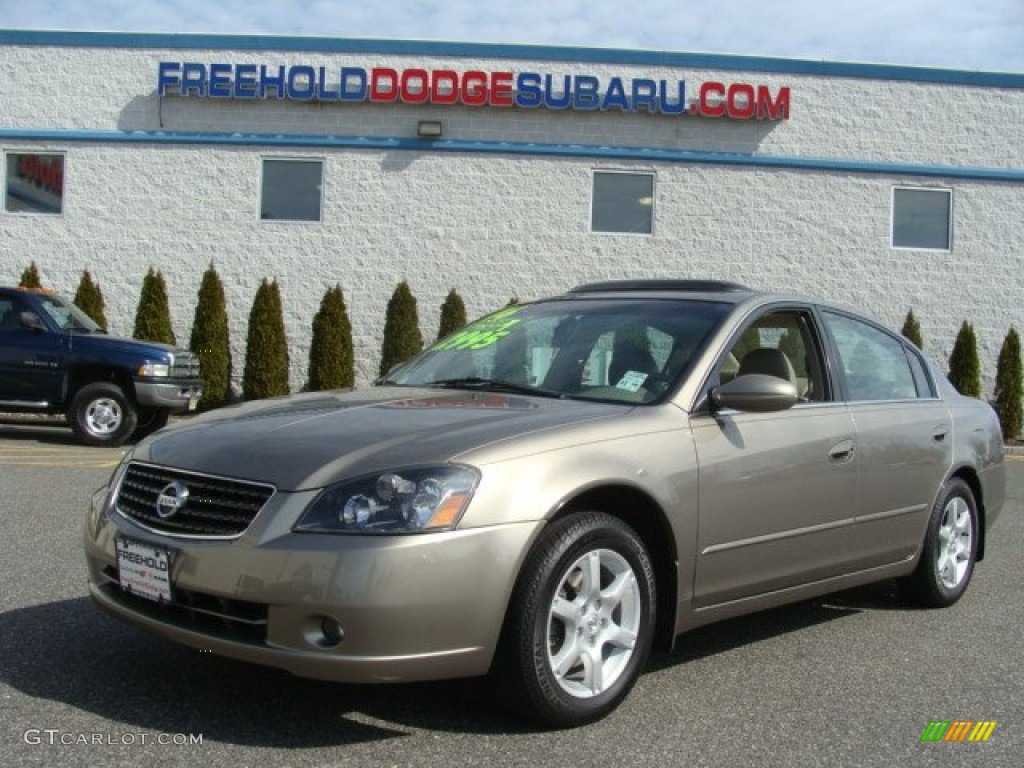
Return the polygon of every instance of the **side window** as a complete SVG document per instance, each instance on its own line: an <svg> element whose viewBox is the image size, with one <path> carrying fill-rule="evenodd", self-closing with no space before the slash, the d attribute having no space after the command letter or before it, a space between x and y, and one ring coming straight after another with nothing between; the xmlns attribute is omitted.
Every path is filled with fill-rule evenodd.
<svg viewBox="0 0 1024 768"><path fill-rule="evenodd" d="M25 310L22 302L12 297L0 297L0 333L21 328L20 319L20 313Z"/></svg>
<svg viewBox="0 0 1024 768"><path fill-rule="evenodd" d="M904 344L893 336L867 323L842 315L825 312L826 323L835 342L840 364L843 370L848 390L848 399L852 401L869 401L910 399L918 397L918 390L912 368Z"/></svg>
<svg viewBox="0 0 1024 768"><path fill-rule="evenodd" d="M719 366L719 379L723 384L736 377L755 373L771 375L791 382L796 386L799 397L805 401L824 401L829 399L823 373L822 359L812 328L812 321L806 312L794 310L770 312L754 320L743 332Z"/></svg>

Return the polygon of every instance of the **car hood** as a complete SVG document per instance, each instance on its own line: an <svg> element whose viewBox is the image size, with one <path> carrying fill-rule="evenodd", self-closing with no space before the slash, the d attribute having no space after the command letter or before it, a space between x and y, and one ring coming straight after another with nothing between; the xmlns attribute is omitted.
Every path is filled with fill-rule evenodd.
<svg viewBox="0 0 1024 768"><path fill-rule="evenodd" d="M630 410L630 406L480 392L379 387L364 391L317 393L248 403L208 414L150 438L135 449L134 459L205 473L272 483L280 490L300 490L320 487L347 478L401 466L449 462L468 450L535 431L613 416Z"/></svg>

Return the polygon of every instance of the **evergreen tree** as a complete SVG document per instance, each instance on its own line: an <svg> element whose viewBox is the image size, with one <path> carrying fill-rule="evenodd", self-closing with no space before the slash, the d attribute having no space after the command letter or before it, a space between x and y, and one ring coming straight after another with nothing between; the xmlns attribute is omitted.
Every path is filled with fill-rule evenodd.
<svg viewBox="0 0 1024 768"><path fill-rule="evenodd" d="M273 397L288 394L289 390L289 359L280 292L277 282L264 279L256 294L249 318L245 364L243 376L243 395L247 400Z"/></svg>
<svg viewBox="0 0 1024 768"><path fill-rule="evenodd" d="M901 332L903 336L909 340L920 349L923 348L923 342L920 325L911 308L906 317Z"/></svg>
<svg viewBox="0 0 1024 768"><path fill-rule="evenodd" d="M84 270L72 302L78 307L103 329L107 330L107 320L105 316L105 304L103 296L98 284L94 282L88 270Z"/></svg>
<svg viewBox="0 0 1024 768"><path fill-rule="evenodd" d="M1024 372L1022 368L1020 336L1012 325L1001 347L998 359L995 388L995 404L1005 440L1014 440L1022 434L1022 388L1024 388Z"/></svg>
<svg viewBox="0 0 1024 768"><path fill-rule="evenodd" d="M230 385L232 369L226 300L222 282L212 262L203 276L199 290L189 347L199 358L203 393L201 405L204 409L213 408L227 404L231 398Z"/></svg>
<svg viewBox="0 0 1024 768"><path fill-rule="evenodd" d="M354 354L351 327L341 287L337 285L326 292L314 320L309 365L309 390L314 391L352 387L354 383Z"/></svg>
<svg viewBox="0 0 1024 768"><path fill-rule="evenodd" d="M418 323L417 303L406 281L403 280L396 288L388 304L384 329L379 373L382 377L397 364L406 360L422 350L423 342Z"/></svg>
<svg viewBox="0 0 1024 768"><path fill-rule="evenodd" d="M437 339L443 338L465 326L467 322L466 311L464 303L457 291L453 288L449 293L441 308L440 322Z"/></svg>
<svg viewBox="0 0 1024 768"><path fill-rule="evenodd" d="M949 361L950 368L948 378L955 388L963 395L974 397L981 397L981 375L976 336L972 325L965 321L958 334Z"/></svg>
<svg viewBox="0 0 1024 768"><path fill-rule="evenodd" d="M41 280L37 265L33 260L29 267L24 270L19 281L19 287L34 290L41 290L43 286Z"/></svg>
<svg viewBox="0 0 1024 768"><path fill-rule="evenodd" d="M133 338L152 341L173 345L177 343L172 327L165 280L161 272L150 267L144 280L135 318Z"/></svg>

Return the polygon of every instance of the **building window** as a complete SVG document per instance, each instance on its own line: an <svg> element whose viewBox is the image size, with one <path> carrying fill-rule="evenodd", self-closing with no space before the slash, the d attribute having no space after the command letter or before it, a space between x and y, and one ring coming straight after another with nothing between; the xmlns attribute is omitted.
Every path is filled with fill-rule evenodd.
<svg viewBox="0 0 1024 768"><path fill-rule="evenodd" d="M264 220L295 221L321 221L323 162L319 160L295 159L274 159L264 158L263 165L260 218Z"/></svg>
<svg viewBox="0 0 1024 768"><path fill-rule="evenodd" d="M604 171L595 171L593 177L592 210L591 228L592 232L643 234L653 234L654 174Z"/></svg>
<svg viewBox="0 0 1024 768"><path fill-rule="evenodd" d="M8 153L6 157L5 190L5 211L15 213L62 214L63 198L64 156L60 154L30 154Z"/></svg>
<svg viewBox="0 0 1024 768"><path fill-rule="evenodd" d="M901 188L893 187L891 242L892 248L902 248L944 250L951 250L951 218L952 191L947 189Z"/></svg>

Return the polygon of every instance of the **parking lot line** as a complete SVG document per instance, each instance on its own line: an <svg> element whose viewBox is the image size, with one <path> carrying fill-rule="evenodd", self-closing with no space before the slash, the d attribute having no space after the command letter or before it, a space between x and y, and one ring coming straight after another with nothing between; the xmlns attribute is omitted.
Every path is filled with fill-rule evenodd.
<svg viewBox="0 0 1024 768"><path fill-rule="evenodd" d="M123 454L122 450L101 449L85 447L4 445L0 447L0 466L32 466L112 468L118 464Z"/></svg>

